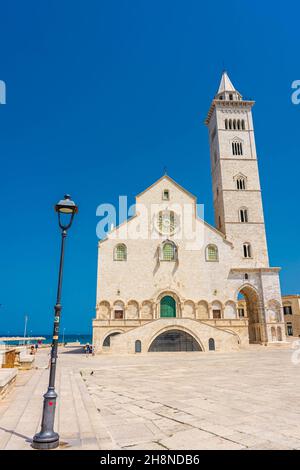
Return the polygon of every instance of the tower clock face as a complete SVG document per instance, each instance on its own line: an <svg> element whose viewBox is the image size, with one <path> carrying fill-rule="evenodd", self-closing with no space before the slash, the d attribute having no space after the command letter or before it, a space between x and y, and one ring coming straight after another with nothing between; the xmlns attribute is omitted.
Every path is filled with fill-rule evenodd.
<svg viewBox="0 0 300 470"><path fill-rule="evenodd" d="M178 216L172 211L167 210L163 210L158 213L156 220L156 228L160 234L165 235L171 235L175 233L178 228L179 224Z"/></svg>

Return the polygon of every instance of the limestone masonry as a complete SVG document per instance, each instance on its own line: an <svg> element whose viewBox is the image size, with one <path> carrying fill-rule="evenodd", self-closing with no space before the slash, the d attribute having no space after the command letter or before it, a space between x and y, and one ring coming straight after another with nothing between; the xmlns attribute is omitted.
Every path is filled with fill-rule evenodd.
<svg viewBox="0 0 300 470"><path fill-rule="evenodd" d="M162 351L216 351L236 350L249 344L285 341L285 333L279 276L279 268L269 266L268 254L252 115L253 101L244 100L224 71L218 91L213 100L206 119L209 135L215 218L215 227L208 225L199 215L196 198L166 174L136 197L136 215L108 233L106 238L99 242L98 257L96 316L93 322L93 342L98 353L113 353L120 354ZM239 308L239 303L244 298L245 308Z"/></svg>

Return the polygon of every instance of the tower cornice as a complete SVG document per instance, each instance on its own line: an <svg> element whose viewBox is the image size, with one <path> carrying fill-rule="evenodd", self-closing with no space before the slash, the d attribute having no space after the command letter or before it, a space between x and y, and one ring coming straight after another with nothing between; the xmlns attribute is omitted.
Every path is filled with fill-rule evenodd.
<svg viewBox="0 0 300 470"><path fill-rule="evenodd" d="M255 101L251 100L238 100L240 101L234 100L226 100L214 99L211 105L206 118L204 122L207 126L209 124L211 117L215 108L225 108L233 107L231 108L244 107L248 107L252 108L252 107L255 103Z"/></svg>

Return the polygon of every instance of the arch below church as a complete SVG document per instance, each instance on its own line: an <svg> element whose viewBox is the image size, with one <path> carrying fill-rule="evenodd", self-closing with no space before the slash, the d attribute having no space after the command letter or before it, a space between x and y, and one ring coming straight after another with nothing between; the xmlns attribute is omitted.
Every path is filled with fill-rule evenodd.
<svg viewBox="0 0 300 470"><path fill-rule="evenodd" d="M112 337L123 333L123 330L113 330L115 331L111 331L106 334L103 340L102 346L105 348L109 348L110 346L110 340Z"/></svg>
<svg viewBox="0 0 300 470"><path fill-rule="evenodd" d="M161 330L150 340L149 345L148 352L169 352L192 351L204 351L203 347L200 342L195 336L192 332L182 327L177 326L175 327L169 327Z"/></svg>

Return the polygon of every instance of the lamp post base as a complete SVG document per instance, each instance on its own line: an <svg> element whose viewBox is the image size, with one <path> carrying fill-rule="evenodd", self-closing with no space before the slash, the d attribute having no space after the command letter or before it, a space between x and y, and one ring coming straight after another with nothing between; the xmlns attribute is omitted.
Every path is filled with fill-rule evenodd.
<svg viewBox="0 0 300 470"><path fill-rule="evenodd" d="M54 432L50 434L50 433L45 432L45 433L41 432L39 433L38 433L33 437L32 446L34 449L43 450L48 450L57 448L59 445L59 436L58 434Z"/></svg>

